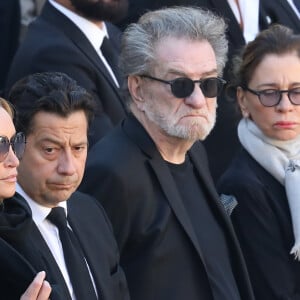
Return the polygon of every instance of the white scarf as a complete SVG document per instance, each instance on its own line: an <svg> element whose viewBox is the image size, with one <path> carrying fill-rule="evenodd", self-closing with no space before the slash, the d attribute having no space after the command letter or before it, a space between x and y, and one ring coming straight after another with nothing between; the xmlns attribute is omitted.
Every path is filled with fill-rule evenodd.
<svg viewBox="0 0 300 300"><path fill-rule="evenodd" d="M295 242L290 252L296 259L300 261L300 135L295 139L286 141L276 140L265 136L262 131L258 128L254 122L249 119L245 118L239 122L238 129L238 136L242 145L257 162L280 182L285 188L291 215Z"/></svg>

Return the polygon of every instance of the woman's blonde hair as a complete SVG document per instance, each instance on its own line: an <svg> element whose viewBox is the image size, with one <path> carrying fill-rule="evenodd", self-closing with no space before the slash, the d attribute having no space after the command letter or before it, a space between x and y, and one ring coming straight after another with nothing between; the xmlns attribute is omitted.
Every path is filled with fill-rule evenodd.
<svg viewBox="0 0 300 300"><path fill-rule="evenodd" d="M1 107L9 114L12 119L13 119L14 115L14 111L12 105L6 100L0 97L0 107Z"/></svg>

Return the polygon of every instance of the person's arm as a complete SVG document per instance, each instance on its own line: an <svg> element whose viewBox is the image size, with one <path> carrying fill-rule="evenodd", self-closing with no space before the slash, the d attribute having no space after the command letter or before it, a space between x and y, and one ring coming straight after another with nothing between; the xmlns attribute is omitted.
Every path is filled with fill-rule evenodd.
<svg viewBox="0 0 300 300"><path fill-rule="evenodd" d="M43 271L38 273L34 279L25 292L21 297L20 300L48 300L51 292L51 288L49 283L45 280L46 273Z"/></svg>

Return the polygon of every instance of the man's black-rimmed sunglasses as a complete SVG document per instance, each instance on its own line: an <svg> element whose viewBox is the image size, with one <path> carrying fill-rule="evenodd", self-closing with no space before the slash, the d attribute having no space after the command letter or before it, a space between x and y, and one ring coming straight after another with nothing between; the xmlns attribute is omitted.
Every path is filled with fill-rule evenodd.
<svg viewBox="0 0 300 300"><path fill-rule="evenodd" d="M289 99L292 104L296 105L300 105L300 87L288 90L284 90L268 89L259 91L250 89L249 87L244 87L243 89L257 96L259 100L262 105L267 107L271 107L275 106L279 104L282 98L282 93L287 93Z"/></svg>
<svg viewBox="0 0 300 300"><path fill-rule="evenodd" d="M168 81L148 75L140 75L143 77L170 85L172 94L177 98L184 98L188 97L194 92L195 84L199 84L199 85L204 96L208 98L213 98L218 96L221 92L224 85L227 82L221 78L217 77L212 77L199 80L193 80L189 78L185 77L176 78L176 79Z"/></svg>
<svg viewBox="0 0 300 300"><path fill-rule="evenodd" d="M26 138L24 134L25 133L20 132L16 133L9 141L8 137L4 136L0 136L0 162L4 161L8 154L10 145L11 145L14 152L18 159L21 159L23 155L25 148L26 142Z"/></svg>

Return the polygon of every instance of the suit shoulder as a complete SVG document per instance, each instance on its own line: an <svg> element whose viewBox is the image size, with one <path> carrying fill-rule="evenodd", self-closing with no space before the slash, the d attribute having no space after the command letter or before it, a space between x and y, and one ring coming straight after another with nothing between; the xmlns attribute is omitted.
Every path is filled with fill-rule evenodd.
<svg viewBox="0 0 300 300"><path fill-rule="evenodd" d="M224 193L226 194L231 191L234 191L240 194L247 193L245 192L249 191L249 193L260 190L264 185L264 181L266 174L266 172L244 149L236 155L227 169L220 178L217 183L217 189L220 193Z"/></svg>
<svg viewBox="0 0 300 300"><path fill-rule="evenodd" d="M119 125L109 133L95 144L91 149L88 154L87 163L87 168L92 168L96 165L101 165L104 169L105 167L114 168L118 168L120 171L123 167L128 168L132 164L139 160L139 157L143 155L137 144L130 139L123 131ZM101 155L98 154L101 153Z"/></svg>
<svg viewBox="0 0 300 300"><path fill-rule="evenodd" d="M103 214L104 210L101 204L92 196L83 192L79 191L75 191L67 201L68 205L68 207L72 207L72 209L75 209L79 211L86 212L97 211L98 214L100 210Z"/></svg>
<svg viewBox="0 0 300 300"><path fill-rule="evenodd" d="M262 211L268 207L268 200L272 195L272 189L270 189L270 183L277 185L275 178L261 166L243 149L234 159L229 167L221 177L217 183L217 189L220 194L231 195L235 196L238 202L238 207L251 208Z"/></svg>
<svg viewBox="0 0 300 300"><path fill-rule="evenodd" d="M100 202L96 200L96 198L83 192L77 191L76 190L67 201L68 209L72 214L73 215L79 216L86 215L84 216L89 216L89 220L92 225L94 219L94 224L103 223L103 222L107 224L111 232L112 230L111 224L103 207Z"/></svg>

